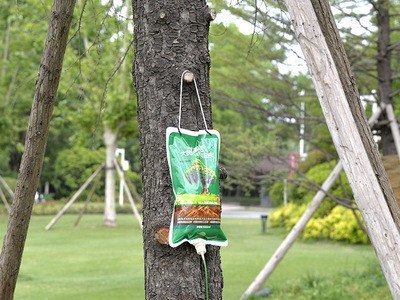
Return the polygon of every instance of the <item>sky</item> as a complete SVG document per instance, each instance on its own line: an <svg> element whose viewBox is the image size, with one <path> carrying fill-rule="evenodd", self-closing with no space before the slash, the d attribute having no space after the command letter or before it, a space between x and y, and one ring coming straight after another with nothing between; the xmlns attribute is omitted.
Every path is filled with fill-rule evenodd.
<svg viewBox="0 0 400 300"><path fill-rule="evenodd" d="M278 67L281 73L285 74L290 72L294 75L301 73L305 74L309 71L305 62L303 54L299 45L295 45L291 48L292 52L287 53L287 58L284 64L279 64ZM363 5L353 12L365 14L367 15L361 20L362 25L349 18L345 18L338 22L337 23L338 29L343 28L350 27L353 34L360 35L365 33L365 27L373 29L373 25L369 13L371 9L370 5ZM231 14L227 10L223 10L217 13L217 16L214 22L226 25L233 23L237 25L240 31L244 34L253 34L254 30L254 26L251 23L244 21L240 18ZM338 10L332 7L333 14L339 14ZM257 33L257 28L255 32Z"/></svg>
<svg viewBox="0 0 400 300"><path fill-rule="evenodd" d="M287 58L284 64L278 64L278 67L281 73L286 74L290 72L294 75L301 73L306 74L308 71L307 66L304 60L300 45L295 45L291 48L292 52L287 52ZM362 27L360 23L354 21L349 18L345 18L338 22L337 23L338 28L350 27L353 34L360 35L365 33L365 27L372 28L373 26L370 19L369 12L371 8L369 4L364 4L352 12L361 13L366 15L362 20ZM253 24L242 20L238 17L231 14L226 10L223 10L217 13L217 18L213 21L216 23L222 23L226 25L233 23L237 25L240 31L244 34L253 34L254 30L257 34L257 28L255 31ZM124 0L101 0L103 5L112 1L114 7L120 7L124 4ZM128 13L127 9L128 3L126 5L121 12L122 15L127 15ZM275 9L265 6L260 6L259 9ZM333 14L339 14L338 10L332 7ZM128 30L133 31L132 25ZM110 11L110 15L116 12ZM241 5L239 1L237 5Z"/></svg>

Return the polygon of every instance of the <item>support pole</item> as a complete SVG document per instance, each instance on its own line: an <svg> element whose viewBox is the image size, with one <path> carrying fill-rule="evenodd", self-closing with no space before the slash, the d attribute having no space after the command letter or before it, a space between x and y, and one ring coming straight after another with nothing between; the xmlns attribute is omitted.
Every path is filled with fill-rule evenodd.
<svg viewBox="0 0 400 300"><path fill-rule="evenodd" d="M98 176L91 189L88 195L86 200L85 201L84 206L80 212L78 217L75 223L75 227L78 226L79 223L83 215L86 210L89 203L98 185L100 180L100 176Z"/></svg>
<svg viewBox="0 0 400 300"><path fill-rule="evenodd" d="M10 196L13 200L14 198L14 194L10 187L8 185L2 177L0 175L0 183L3 185L7 192Z"/></svg>
<svg viewBox="0 0 400 300"><path fill-rule="evenodd" d="M95 170L95 171L80 188L73 196L68 202L59 212L50 222L45 228L47 230L51 229L51 228L61 217L67 210L76 200L80 195L87 187L93 180L102 169L103 171L104 165L103 163L99 168Z"/></svg>
<svg viewBox="0 0 400 300"><path fill-rule="evenodd" d="M264 283L269 277L286 254L290 248L299 236L304 228L323 200L327 192L331 187L340 174L343 168L342 162L341 164L340 160L323 184L321 188L314 197L310 204L302 216L287 236L255 279L241 297L240 300L244 300L261 288Z"/></svg>
<svg viewBox="0 0 400 300"><path fill-rule="evenodd" d="M287 197L288 181L286 177L284 180L284 195L283 193L284 207L288 206L287 205Z"/></svg>
<svg viewBox="0 0 400 300"><path fill-rule="evenodd" d="M126 184L124 184L124 190L127 196L134 214L138 222L141 229L143 229L142 217L141 217L133 200L132 194L131 193ZM119 174L120 180L124 182L125 183L124 173L121 168L116 159L114 159L114 164L118 174Z"/></svg>
<svg viewBox="0 0 400 300"><path fill-rule="evenodd" d="M128 185L129 189L131 191L133 198L137 201L135 202L140 203L142 204L143 202L141 197L137 191L136 187L135 186L128 177L124 177L125 183L126 184Z"/></svg>
<svg viewBox="0 0 400 300"><path fill-rule="evenodd" d="M1 187L0 188L0 197L2 200L2 201L4 204L7 210L8 214L10 213L10 205L9 205Z"/></svg>
<svg viewBox="0 0 400 300"><path fill-rule="evenodd" d="M255 293L265 282L270 276L287 253L308 223L310 219L322 202L327 192L338 177L343 169L343 165L341 161L339 161L312 200L309 206L284 240L261 271L242 296L241 300L247 299L251 295ZM370 117L368 122L370 126L373 126L381 114L384 107L377 109L374 114Z"/></svg>
<svg viewBox="0 0 400 300"><path fill-rule="evenodd" d="M395 145L396 149L399 158L400 160L400 132L399 127L395 118L395 117L392 104L387 104L386 107L386 112L389 122L391 130Z"/></svg>
<svg viewBox="0 0 400 300"><path fill-rule="evenodd" d="M394 299L400 299L400 232L394 219L399 217L396 210L390 211L389 204L396 202L386 173L377 173L384 169L360 105L358 91L354 90L355 96L346 98L345 87L353 83L350 77L342 82L339 72L349 74L348 68L338 70L337 65L342 65L333 59L332 52L344 46L337 34L328 47L313 6L310 0L284 0L291 18L295 33L306 59L323 112L334 143L353 191L354 197L365 222L368 234ZM323 22L329 25L333 25L333 32L338 33L328 0L321 0L320 2L328 7L323 13L325 17ZM340 58L348 63L345 52L341 52Z"/></svg>

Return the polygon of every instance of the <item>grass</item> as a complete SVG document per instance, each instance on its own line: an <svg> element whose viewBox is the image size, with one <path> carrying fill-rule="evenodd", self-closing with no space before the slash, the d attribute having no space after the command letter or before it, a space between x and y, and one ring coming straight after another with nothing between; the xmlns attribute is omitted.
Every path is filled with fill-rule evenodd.
<svg viewBox="0 0 400 300"><path fill-rule="evenodd" d="M77 215L66 215L49 231L43 230L53 216L33 216L32 219L15 294L15 300L43 300L47 299L68 300L144 299L143 282L143 256L141 232L136 220L132 215L118 215L118 225L115 229L102 226L102 215L84 215L78 227L73 226ZM268 299L348 299L356 297L360 299L392 299L378 266L371 245L350 245L328 242L297 242L265 284L272 292ZM223 228L229 240L229 246L221 250L224 281L223 298L229 300L238 299L258 273L284 238L283 232L275 229L271 230L267 229L267 234L261 235L261 221L256 219L223 219ZM6 217L0 214L0 234L4 236L6 225Z"/></svg>
<svg viewBox="0 0 400 300"><path fill-rule="evenodd" d="M294 299L350 299L356 296L360 299L392 299L376 260L375 255L370 245L352 245L334 242L301 242L297 241L264 285L272 290L269 299L281 299L285 300ZM279 230L268 230L266 235L260 234L260 220L243 220L225 219L223 224L229 225L223 228L230 242L229 246L221 251L225 282L224 289L224 299L238 299L275 251L279 246L285 234Z"/></svg>

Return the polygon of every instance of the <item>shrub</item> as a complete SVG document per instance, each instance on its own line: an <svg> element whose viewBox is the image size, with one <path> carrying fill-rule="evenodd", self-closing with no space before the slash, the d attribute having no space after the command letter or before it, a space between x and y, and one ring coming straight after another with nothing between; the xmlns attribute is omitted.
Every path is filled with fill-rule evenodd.
<svg viewBox="0 0 400 300"><path fill-rule="evenodd" d="M307 225L303 233L303 239L326 239L328 238L332 240L343 241L349 242L355 244L365 244L369 242L368 236L361 230L352 211L342 206L338 206L333 209L331 213L325 217L312 219ZM359 211L355 212L360 215Z"/></svg>
<svg viewBox="0 0 400 300"><path fill-rule="evenodd" d="M318 217L318 215L314 214L313 218L309 221L302 234L302 238L306 240L313 239L321 240L322 239L329 239L339 241L345 241L354 244L365 244L369 242L368 236L362 231L352 211L342 206L336 206L330 213L322 217ZM306 209L306 205L297 205L293 203L289 203L286 207L277 208L270 216L270 226L275 227L284 227L288 232L297 222ZM360 218L361 219L360 213L356 211Z"/></svg>
<svg viewBox="0 0 400 300"><path fill-rule="evenodd" d="M335 161L321 163L312 167L309 166L305 176L308 179L298 178L294 178L293 182L288 181L287 190L289 201L296 203L308 203L313 199L319 188L325 181L331 172L333 166L337 163ZM339 199L352 199L352 191L350 185L344 172L343 171L339 177L332 186L329 193ZM269 189L269 196L274 207L282 203L284 189L284 183L281 181L276 183ZM331 202L328 204L324 203L330 201L325 201L318 211L318 215L323 216L330 212L330 210L336 205ZM330 198L327 195L326 200Z"/></svg>
<svg viewBox="0 0 400 300"><path fill-rule="evenodd" d="M269 220L271 226L274 227L284 227L288 230L289 230L293 227L304 212L306 208L305 204L300 206L293 203L288 203L286 207L281 207L277 209L270 215Z"/></svg>
<svg viewBox="0 0 400 300"><path fill-rule="evenodd" d="M310 152L309 152L305 161L299 163L299 170L304 173L305 173L311 168L316 165L320 164L326 161L327 159L326 154L323 152L319 150L314 150Z"/></svg>
<svg viewBox="0 0 400 300"><path fill-rule="evenodd" d="M305 180L298 186L297 191L297 197L299 197L298 201L303 203L307 203L311 201L315 195L318 187L315 185L321 186L332 171L332 165L335 164L335 161L331 162L326 162L317 165L309 169L310 170L306 173L307 181ZM308 182L311 181L312 183Z"/></svg>
<svg viewBox="0 0 400 300"><path fill-rule="evenodd" d="M67 198L63 201L47 201L43 203L37 203L33 206L32 215L55 215L65 206ZM85 214L102 214L104 211L104 201L100 202L89 202L87 206L84 211ZM65 213L68 214L79 214L85 208L85 203L81 202L74 202L68 209ZM131 207L129 203L126 203L122 206L116 204L116 212L126 214L133 213ZM141 207L136 204L139 211L141 210Z"/></svg>
<svg viewBox="0 0 400 300"><path fill-rule="evenodd" d="M284 183L281 181L279 181L272 185L272 186L269 191L269 195L272 207L276 207L280 205L282 202L284 191Z"/></svg>

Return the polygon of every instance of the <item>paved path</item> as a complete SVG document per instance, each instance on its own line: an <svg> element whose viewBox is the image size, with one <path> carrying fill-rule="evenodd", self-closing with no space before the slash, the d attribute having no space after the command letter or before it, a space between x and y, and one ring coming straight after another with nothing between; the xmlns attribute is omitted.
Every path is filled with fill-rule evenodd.
<svg viewBox="0 0 400 300"><path fill-rule="evenodd" d="M249 218L260 219L262 214L268 214L266 208L261 211L254 211L249 208L233 204L222 204L222 218Z"/></svg>

